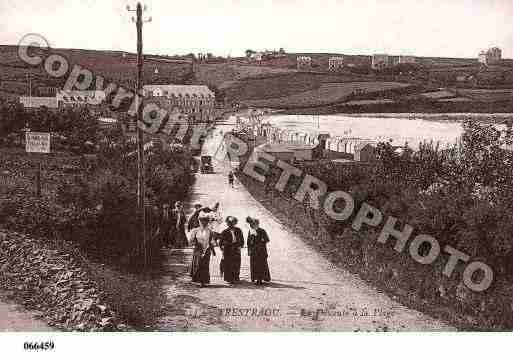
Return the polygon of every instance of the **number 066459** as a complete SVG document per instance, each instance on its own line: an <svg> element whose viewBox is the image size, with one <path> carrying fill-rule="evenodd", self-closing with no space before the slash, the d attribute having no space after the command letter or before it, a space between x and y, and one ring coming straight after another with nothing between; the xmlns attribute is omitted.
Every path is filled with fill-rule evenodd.
<svg viewBox="0 0 513 359"><path fill-rule="evenodd" d="M56 347L55 346L53 342L25 342L24 345L24 350L48 350L52 350Z"/></svg>

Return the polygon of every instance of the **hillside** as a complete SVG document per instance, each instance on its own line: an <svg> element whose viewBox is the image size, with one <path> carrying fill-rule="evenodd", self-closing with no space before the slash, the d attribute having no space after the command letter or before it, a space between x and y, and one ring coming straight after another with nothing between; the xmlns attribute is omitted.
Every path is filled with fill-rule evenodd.
<svg viewBox="0 0 513 359"><path fill-rule="evenodd" d="M378 73L370 69L371 56L361 55L343 55L347 65L341 72L328 72L328 59L339 54L324 53L320 54L295 53L256 62L246 58L213 58L207 61L191 61L191 57L169 57L146 54L142 77L144 83L204 84L214 89L219 96L219 100L251 106L264 106L289 109L338 105L348 102L360 105L378 103L391 103L398 100L416 101L426 99L432 102L422 104L423 108L432 106L433 100L450 107L455 103L472 103L508 101L513 87L513 61L505 60L498 65L486 67L482 66L474 59L416 57L416 64L403 64L388 68ZM106 80L131 89L135 87L136 69L136 54L117 51L103 51L72 49L51 49L51 53L62 54L71 64L77 64L91 70L94 74L103 76ZM20 96L28 94L27 72L31 74L33 95L37 96L40 89L46 87L63 87L66 78L56 79L48 76L41 67L32 68L18 59L16 46L0 46L0 99L15 100ZM312 57L312 68L307 71L296 69L296 58L303 55ZM442 97L429 95L440 88L449 90L455 95Z"/></svg>
<svg viewBox="0 0 513 359"><path fill-rule="evenodd" d="M136 55L117 51L103 51L72 49L52 49L51 52L65 57L71 65L79 65L90 70L96 75L102 76L106 79L128 88L133 88L135 84L136 72ZM0 97L3 92L18 95L28 94L27 73L31 74L33 90L36 94L38 88L47 86L56 87L63 87L66 77L56 79L49 76L44 70L42 66L31 67L18 58L17 47L13 46L0 46ZM191 79L191 65L186 60L182 61L151 55L146 55L143 70L143 78L146 83L185 83ZM156 68L159 73L154 73Z"/></svg>

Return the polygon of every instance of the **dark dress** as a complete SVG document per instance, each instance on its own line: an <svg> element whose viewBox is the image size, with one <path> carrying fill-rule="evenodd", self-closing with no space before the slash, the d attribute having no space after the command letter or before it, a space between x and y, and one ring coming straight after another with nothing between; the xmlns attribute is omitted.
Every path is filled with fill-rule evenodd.
<svg viewBox="0 0 513 359"><path fill-rule="evenodd" d="M160 232L161 237L164 245L170 247L172 244L172 216L171 209L167 209L163 208L162 210Z"/></svg>
<svg viewBox="0 0 513 359"><path fill-rule="evenodd" d="M200 208L200 210L196 210L191 216L188 222L187 230L190 231L194 229L195 228L199 227L199 214L201 210Z"/></svg>
<svg viewBox="0 0 513 359"><path fill-rule="evenodd" d="M188 243L187 238L185 231L186 217L184 212L182 211L173 210L172 221L172 227L171 229L173 233L173 243L176 248L182 248L186 247Z"/></svg>
<svg viewBox="0 0 513 359"><path fill-rule="evenodd" d="M248 245L248 254L250 257L250 263L251 281L264 281L268 282L271 281L270 273L268 265L268 259L267 244L270 240L265 230L261 228L256 229L256 234L252 234L250 230L247 243Z"/></svg>
<svg viewBox="0 0 513 359"><path fill-rule="evenodd" d="M190 273L193 282L203 284L201 285L210 284L210 259L212 254L216 255L214 248L214 235L212 231L208 230L209 236L208 240L199 240L196 236L198 233L199 227L191 232L191 243L194 247Z"/></svg>
<svg viewBox="0 0 513 359"><path fill-rule="evenodd" d="M228 228L221 233L219 245L223 252L223 266L224 280L228 282L235 282L240 280L241 256L241 249L244 245L244 241L243 234L240 228L236 227Z"/></svg>

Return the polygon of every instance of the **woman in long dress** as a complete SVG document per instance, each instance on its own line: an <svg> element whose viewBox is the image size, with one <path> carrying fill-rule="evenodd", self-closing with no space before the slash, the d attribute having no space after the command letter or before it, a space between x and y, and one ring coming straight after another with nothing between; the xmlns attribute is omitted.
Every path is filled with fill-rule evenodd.
<svg viewBox="0 0 513 359"><path fill-rule="evenodd" d="M237 218L231 216L227 216L226 221L228 227L221 233L219 245L223 252L222 269L224 276L224 280L229 283L233 284L240 281L241 255L241 249L244 245L244 240L242 232L240 228L236 227L237 222Z"/></svg>
<svg viewBox="0 0 513 359"><path fill-rule="evenodd" d="M201 212L198 217L200 225L199 227L192 230L190 238L191 243L194 247L193 256L190 274L194 283L199 283L204 286L210 283L210 260L211 254L215 256L216 255L214 247L215 243L214 232L209 228L210 216L206 213Z"/></svg>
<svg viewBox="0 0 513 359"><path fill-rule="evenodd" d="M268 263L268 257L267 244L270 241L266 231L259 227L259 223L258 219L253 219L248 216L247 221L250 226L247 243L248 247L248 254L250 257L250 265L251 281L256 283L257 285L261 285L263 281L270 282L271 278Z"/></svg>

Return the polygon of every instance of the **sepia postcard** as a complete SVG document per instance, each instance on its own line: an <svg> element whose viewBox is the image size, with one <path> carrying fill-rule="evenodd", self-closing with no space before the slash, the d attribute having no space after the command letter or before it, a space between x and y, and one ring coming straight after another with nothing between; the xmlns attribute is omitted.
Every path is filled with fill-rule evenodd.
<svg viewBox="0 0 513 359"><path fill-rule="evenodd" d="M129 2L124 0L22 1L0 0L0 333L28 333L17 347L22 353L59 351L59 333L107 332L142 333L220 332L364 332L510 332L513 328L513 10L511 0L272 0L256 1L215 0Z"/></svg>

